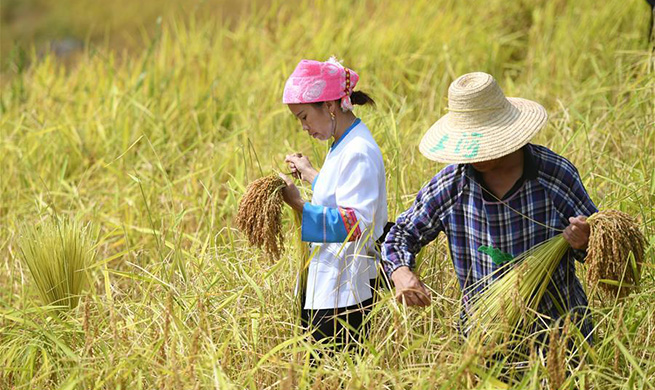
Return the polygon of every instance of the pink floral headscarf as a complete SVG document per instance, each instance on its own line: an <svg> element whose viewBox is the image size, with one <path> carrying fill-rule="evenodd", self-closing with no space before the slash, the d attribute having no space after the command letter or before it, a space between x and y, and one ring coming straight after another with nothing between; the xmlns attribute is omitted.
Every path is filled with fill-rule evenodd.
<svg viewBox="0 0 655 390"><path fill-rule="evenodd" d="M324 62L309 60L301 60L287 81L284 89L283 100L283 104L296 104L313 103L337 100L341 100L341 106L342 110L347 111L352 110L353 106L350 97L359 79L357 73L343 66L332 56L328 61Z"/></svg>

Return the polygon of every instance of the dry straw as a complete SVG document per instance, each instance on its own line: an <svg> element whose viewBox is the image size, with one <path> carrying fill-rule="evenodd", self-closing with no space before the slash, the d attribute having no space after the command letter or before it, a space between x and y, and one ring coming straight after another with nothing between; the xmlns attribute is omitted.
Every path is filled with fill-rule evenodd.
<svg viewBox="0 0 655 390"><path fill-rule="evenodd" d="M586 259L585 261L588 266L587 281L589 286L597 286L600 292L612 296L624 297L639 284L640 273L644 255L645 243L645 237L639 229L637 222L628 214L615 210L606 210L596 213L587 219L591 229Z"/></svg>
<svg viewBox="0 0 655 390"><path fill-rule="evenodd" d="M239 204L237 215L235 221L237 227L246 237L251 245L258 247L277 261L284 250L284 243L281 216L283 201L281 189L287 184L278 176L274 174L256 180L249 184L244 195Z"/></svg>

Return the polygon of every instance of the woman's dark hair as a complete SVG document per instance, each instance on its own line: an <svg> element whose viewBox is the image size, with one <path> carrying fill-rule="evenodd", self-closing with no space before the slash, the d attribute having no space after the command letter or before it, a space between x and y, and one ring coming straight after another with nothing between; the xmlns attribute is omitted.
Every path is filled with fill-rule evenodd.
<svg viewBox="0 0 655 390"><path fill-rule="evenodd" d="M353 105L364 105L369 104L373 106L377 105L376 104L374 100L367 94L365 92L359 91L353 91L351 94L351 101ZM314 105L318 107L319 107L325 102L318 102L314 103L311 103Z"/></svg>
<svg viewBox="0 0 655 390"><path fill-rule="evenodd" d="M376 104L374 100L367 94L365 92L359 91L353 91L351 95L351 101L353 105L364 105L369 104L373 106L377 105Z"/></svg>

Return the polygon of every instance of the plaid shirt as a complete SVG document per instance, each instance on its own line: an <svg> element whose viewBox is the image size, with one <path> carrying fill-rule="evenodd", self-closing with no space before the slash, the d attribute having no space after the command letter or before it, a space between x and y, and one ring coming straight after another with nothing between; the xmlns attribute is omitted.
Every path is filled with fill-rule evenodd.
<svg viewBox="0 0 655 390"><path fill-rule="evenodd" d="M483 246L495 248L514 257L561 232L569 223L567 218L581 215L588 216L597 211L582 183L577 170L571 162L542 146L528 144L523 148L525 159L524 176L502 201L488 198L474 169L468 164L451 165L444 168L419 192L413 205L398 217L396 224L389 233L383 246L383 264L388 275L401 266L414 267L415 255L441 232L446 233L451 256L463 295L462 300L464 307L471 296L485 287L479 282L502 266L494 262L489 254L477 250ZM556 320L564 314L563 309L585 315L588 301L580 282L576 276L574 260L584 260L585 252L570 249L566 254L553 274L551 282L539 305L538 311ZM584 321L578 324L583 335L590 336L593 327L587 314ZM511 209L517 210L531 219L526 218ZM547 228L544 224L560 231Z"/></svg>

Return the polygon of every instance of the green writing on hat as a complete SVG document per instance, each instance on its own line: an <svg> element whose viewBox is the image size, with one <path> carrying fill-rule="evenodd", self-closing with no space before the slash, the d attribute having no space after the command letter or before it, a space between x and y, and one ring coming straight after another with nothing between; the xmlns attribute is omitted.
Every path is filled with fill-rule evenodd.
<svg viewBox="0 0 655 390"><path fill-rule="evenodd" d="M480 141L479 139L483 137L483 134L475 132L476 133L465 133L461 134L456 144L453 152L456 154L462 154L466 158L472 158L478 155L480 145ZM446 134L441 136L437 144L429 149L430 152L436 152L446 148L446 143L451 137Z"/></svg>
<svg viewBox="0 0 655 390"><path fill-rule="evenodd" d="M476 157L479 151L480 143L479 139L484 136L480 133L474 132L476 133L471 133L469 138L467 138L470 134L464 133L458 141L455 148L454 153L459 154L466 153L462 156L466 158L471 158Z"/></svg>
<svg viewBox="0 0 655 390"><path fill-rule="evenodd" d="M482 134L478 133L471 133L471 137L473 137L474 138L469 141L469 146L468 144L467 148L470 152L466 154L463 157L470 158L477 156L479 150L480 144L478 138L482 138Z"/></svg>
<svg viewBox="0 0 655 390"><path fill-rule="evenodd" d="M443 135L437 144L428 150L431 152L435 152L444 149L445 147L444 143L449 139L449 136L447 135Z"/></svg>

